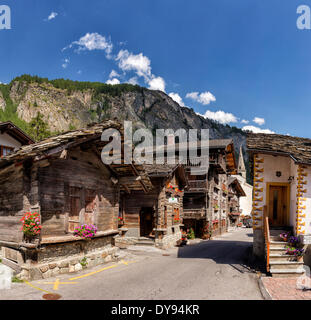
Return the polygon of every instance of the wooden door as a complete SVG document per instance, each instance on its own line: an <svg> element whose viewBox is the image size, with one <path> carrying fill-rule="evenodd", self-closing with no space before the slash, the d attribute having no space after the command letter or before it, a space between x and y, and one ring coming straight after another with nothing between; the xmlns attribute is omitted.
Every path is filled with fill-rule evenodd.
<svg viewBox="0 0 311 320"><path fill-rule="evenodd" d="M146 236L144 237L152 236L153 228L153 208L149 207L147 208L142 208L140 212L140 236Z"/></svg>
<svg viewBox="0 0 311 320"><path fill-rule="evenodd" d="M287 186L270 186L269 189L269 224L272 226L287 226L288 222L288 209L289 211L288 205Z"/></svg>
<svg viewBox="0 0 311 320"><path fill-rule="evenodd" d="M77 187L70 187L69 193L70 199L70 207L68 221L68 232L73 232L76 227L79 227L80 216L80 212L82 208L81 201L81 193L82 189Z"/></svg>

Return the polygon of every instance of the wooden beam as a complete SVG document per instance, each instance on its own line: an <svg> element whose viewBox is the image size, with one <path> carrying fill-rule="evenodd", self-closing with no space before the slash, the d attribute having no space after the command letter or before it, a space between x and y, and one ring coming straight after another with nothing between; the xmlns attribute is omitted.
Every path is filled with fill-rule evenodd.
<svg viewBox="0 0 311 320"><path fill-rule="evenodd" d="M122 185L128 194L132 193L131 192L129 188L128 189L127 185L123 184Z"/></svg>
<svg viewBox="0 0 311 320"><path fill-rule="evenodd" d="M139 181L143 189L144 193L148 193L146 186L143 181L142 179L140 180ZM132 170L136 176L139 176L139 174L136 168L133 164L130 164L130 166Z"/></svg>
<svg viewBox="0 0 311 320"><path fill-rule="evenodd" d="M141 181L142 177L140 176L132 177L134 176L126 176L124 177L120 177L119 180L120 184L130 184Z"/></svg>

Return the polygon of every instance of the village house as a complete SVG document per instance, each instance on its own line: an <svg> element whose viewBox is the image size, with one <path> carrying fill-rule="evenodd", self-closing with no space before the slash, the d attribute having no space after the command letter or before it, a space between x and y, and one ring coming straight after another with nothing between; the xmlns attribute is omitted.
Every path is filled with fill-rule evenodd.
<svg viewBox="0 0 311 320"><path fill-rule="evenodd" d="M235 177L239 182L245 194L245 196L241 197L239 200L239 205L241 214L240 215L241 219L246 218L246 217L251 218L252 212L252 204L253 190L253 186L248 183L247 184L246 169L243 155L242 146L240 148L238 164L237 175L233 175L232 177Z"/></svg>
<svg viewBox="0 0 311 320"><path fill-rule="evenodd" d="M289 261L288 257L284 256L284 246L278 242L278 235L284 230L291 230L294 235L298 236L307 249L304 263L310 265L311 221L311 139L302 138L273 134L254 134L248 133L247 146L250 157L250 164L254 183L253 214L254 243L253 247L254 255L261 258L265 257L268 271L277 276L285 275L290 276L303 274L302 263Z"/></svg>
<svg viewBox="0 0 311 320"><path fill-rule="evenodd" d="M182 236L181 232L183 211L183 190L187 183L184 167L181 165L170 165L166 164L160 165L145 165L143 167L151 181L153 189L147 193L140 191L121 192L119 223L122 236L116 239L116 242L119 246L131 244L150 244L162 248L166 248L176 245Z"/></svg>
<svg viewBox="0 0 311 320"><path fill-rule="evenodd" d="M187 163L186 168L188 182L188 186L185 190L184 201L183 220L185 229L194 229L196 236L205 239L221 234L227 231L228 223L228 176L236 173L236 165L233 142L231 139L218 139L209 141L209 170L197 175L192 173L193 161Z"/></svg>
<svg viewBox="0 0 311 320"><path fill-rule="evenodd" d="M246 195L239 181L236 177L237 176L230 176L228 180L228 214L230 226L238 226L240 222L241 211L240 206L240 199L241 197L245 197Z"/></svg>
<svg viewBox="0 0 311 320"><path fill-rule="evenodd" d="M9 122L4 122L0 123L0 157L5 156L24 145L28 145L33 143L34 141L25 133L19 128L12 123L13 122L7 121Z"/></svg>
<svg viewBox="0 0 311 320"><path fill-rule="evenodd" d="M114 121L107 121L87 128L64 133L30 145L24 146L15 152L2 157L0 161L0 242L2 248L3 262L20 272L20 276L24 279L39 279L62 273L78 271L83 267L92 266L113 260L116 256L117 248L113 246L115 236L119 233L118 223L120 192L130 191L137 192L148 192L152 189L152 185L142 166L119 164L105 165L101 159L101 151L106 142L101 141L101 135L104 129L114 128L120 131L123 135L122 126ZM33 239L26 238L21 229L22 224L19 219L27 212L38 212L42 228L40 236ZM97 226L97 233L90 241L74 235L74 229L84 224Z"/></svg>

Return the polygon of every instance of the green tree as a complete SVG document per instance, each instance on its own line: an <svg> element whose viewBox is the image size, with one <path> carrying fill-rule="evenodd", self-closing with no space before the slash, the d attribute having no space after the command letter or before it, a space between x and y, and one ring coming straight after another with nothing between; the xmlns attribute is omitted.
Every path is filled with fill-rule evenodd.
<svg viewBox="0 0 311 320"><path fill-rule="evenodd" d="M43 120L43 116L39 111L36 116L36 117L33 118L29 124L31 129L32 135L36 141L39 141L51 135L50 131L48 130L48 126L46 122Z"/></svg>

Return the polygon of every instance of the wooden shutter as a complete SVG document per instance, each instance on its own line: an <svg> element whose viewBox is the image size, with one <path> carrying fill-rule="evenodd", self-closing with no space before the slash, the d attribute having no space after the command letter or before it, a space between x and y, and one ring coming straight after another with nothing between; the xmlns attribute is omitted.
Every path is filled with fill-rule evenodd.
<svg viewBox="0 0 311 320"><path fill-rule="evenodd" d="M90 189L86 189L85 192L85 208L84 223L87 224L94 224L95 219L96 205L96 191Z"/></svg>

